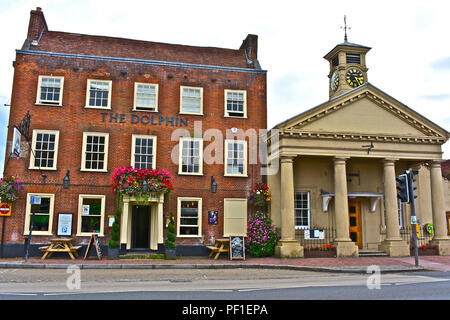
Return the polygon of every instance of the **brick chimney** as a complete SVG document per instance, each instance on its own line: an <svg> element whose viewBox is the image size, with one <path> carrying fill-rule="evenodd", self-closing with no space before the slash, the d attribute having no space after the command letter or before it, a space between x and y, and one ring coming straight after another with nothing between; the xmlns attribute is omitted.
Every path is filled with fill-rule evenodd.
<svg viewBox="0 0 450 320"><path fill-rule="evenodd" d="M43 31L48 31L47 23L46 23L44 15L40 7L37 7L36 10L32 10L30 13L29 28L28 26L27 40L31 41L35 40L37 41L40 37Z"/></svg>
<svg viewBox="0 0 450 320"><path fill-rule="evenodd" d="M238 50L243 50L246 55L247 59L253 61L248 64L252 64L255 68L258 64L257 60L258 40L258 36L256 35L248 34L246 38L243 41L241 46Z"/></svg>

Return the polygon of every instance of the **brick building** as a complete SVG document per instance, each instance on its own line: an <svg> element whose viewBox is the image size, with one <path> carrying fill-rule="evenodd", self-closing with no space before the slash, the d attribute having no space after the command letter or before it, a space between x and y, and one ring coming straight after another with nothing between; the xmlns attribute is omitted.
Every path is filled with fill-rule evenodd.
<svg viewBox="0 0 450 320"><path fill-rule="evenodd" d="M164 197L150 197L146 204L137 203L132 199L124 199L120 235L121 251L139 249L162 252L167 220L170 211L175 215L178 254L202 254L214 238L245 231L248 209L247 198L254 183L261 181L259 157L251 156L252 138L266 128L266 71L261 69L257 59L257 35L248 35L239 49L188 46L52 31L48 29L42 9L31 10L27 37L22 48L16 52L4 176L17 176L23 181L24 191L12 207L12 215L5 220L5 256L22 255L24 241L30 226L30 216L34 213L32 245L35 255L39 245L58 233L59 214L72 213L72 234L75 243L86 244L93 233L98 234L102 245L107 245L111 229L108 223L116 208L116 199L110 187L113 170L127 166L165 169L175 178L173 193ZM19 156L12 154L13 132L27 113L31 115L28 141L22 136ZM208 219L208 211L217 211L218 219L211 223ZM217 192L213 193L211 187L213 178L217 185ZM71 181L67 189L62 185L65 177ZM206 155L215 155L215 151L220 151L212 161ZM186 218L192 219L185 226Z"/></svg>

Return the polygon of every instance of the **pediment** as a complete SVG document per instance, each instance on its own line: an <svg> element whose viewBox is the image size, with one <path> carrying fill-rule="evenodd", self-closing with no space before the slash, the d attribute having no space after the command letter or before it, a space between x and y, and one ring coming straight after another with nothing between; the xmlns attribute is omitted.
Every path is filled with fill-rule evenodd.
<svg viewBox="0 0 450 320"><path fill-rule="evenodd" d="M449 137L449 133L445 130L368 83L363 86L343 94L284 122L274 128L284 132L306 133L311 136L323 134L334 135L347 135L365 137L401 137L408 140L433 140L433 143L444 143Z"/></svg>

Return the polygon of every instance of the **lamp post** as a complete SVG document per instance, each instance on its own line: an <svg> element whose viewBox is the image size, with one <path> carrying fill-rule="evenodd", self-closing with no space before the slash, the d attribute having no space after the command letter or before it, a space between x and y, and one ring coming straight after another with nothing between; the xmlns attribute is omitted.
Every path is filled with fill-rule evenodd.
<svg viewBox="0 0 450 320"><path fill-rule="evenodd" d="M212 193L216 193L217 191L217 184L214 177L215 176L211 176L211 191Z"/></svg>
<svg viewBox="0 0 450 320"><path fill-rule="evenodd" d="M67 170L66 176L63 179L63 187L64 189L68 189L70 185L70 177L69 179L70 170Z"/></svg>
<svg viewBox="0 0 450 320"><path fill-rule="evenodd" d="M143 194L147 194L148 190L148 183L145 179L142 184L142 192Z"/></svg>

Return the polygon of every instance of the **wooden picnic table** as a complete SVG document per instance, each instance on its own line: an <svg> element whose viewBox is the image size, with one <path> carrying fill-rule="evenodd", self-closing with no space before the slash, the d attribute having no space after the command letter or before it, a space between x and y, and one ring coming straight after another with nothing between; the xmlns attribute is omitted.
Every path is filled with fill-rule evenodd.
<svg viewBox="0 0 450 320"><path fill-rule="evenodd" d="M42 258L40 259L46 259L46 258L51 256L54 252L67 252L71 258L72 259L76 259L74 258L79 256L78 255L77 251L82 247L80 246L73 246L72 243L73 238L53 238L49 239L51 243L49 246L45 246L38 248L43 252L45 252Z"/></svg>
<svg viewBox="0 0 450 320"><path fill-rule="evenodd" d="M215 252L215 256L214 258L215 260L218 259L219 255L224 252L228 253L229 251L229 238L217 238L219 239L215 239L215 243L214 246L207 246L208 249L212 251L211 252L208 257L212 257L212 256Z"/></svg>

